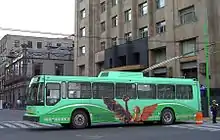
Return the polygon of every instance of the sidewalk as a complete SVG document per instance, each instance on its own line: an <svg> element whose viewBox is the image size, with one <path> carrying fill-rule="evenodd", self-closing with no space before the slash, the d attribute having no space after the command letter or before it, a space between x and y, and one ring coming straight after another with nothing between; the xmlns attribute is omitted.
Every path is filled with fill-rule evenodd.
<svg viewBox="0 0 220 140"><path fill-rule="evenodd" d="M211 121L213 119L209 117L204 117L203 120L206 121ZM220 121L220 117L217 117L216 120Z"/></svg>

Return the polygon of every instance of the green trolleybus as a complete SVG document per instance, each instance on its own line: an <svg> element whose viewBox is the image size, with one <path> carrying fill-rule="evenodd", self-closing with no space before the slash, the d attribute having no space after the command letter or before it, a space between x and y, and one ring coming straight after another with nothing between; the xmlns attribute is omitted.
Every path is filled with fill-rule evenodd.
<svg viewBox="0 0 220 140"><path fill-rule="evenodd" d="M32 121L40 123L53 124L60 124L65 127L69 126L72 128L84 128L95 124L106 123L143 123L147 121L160 121L162 124L167 125L172 124L178 121L182 121L195 120L196 114L201 111L201 103L199 82L193 79L173 78L144 77L142 72L103 71L96 77L76 76L64 76L42 75L33 77L29 85L26 111L23 117L23 120Z"/></svg>

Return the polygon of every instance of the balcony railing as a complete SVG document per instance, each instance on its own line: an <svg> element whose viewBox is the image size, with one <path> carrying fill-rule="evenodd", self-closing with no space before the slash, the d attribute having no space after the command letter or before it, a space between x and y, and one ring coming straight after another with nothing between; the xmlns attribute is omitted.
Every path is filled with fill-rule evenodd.
<svg viewBox="0 0 220 140"><path fill-rule="evenodd" d="M5 80L5 82L4 86L7 86L18 82L30 80L33 76L31 75L26 75L28 76L24 75L20 75L22 76L8 76Z"/></svg>

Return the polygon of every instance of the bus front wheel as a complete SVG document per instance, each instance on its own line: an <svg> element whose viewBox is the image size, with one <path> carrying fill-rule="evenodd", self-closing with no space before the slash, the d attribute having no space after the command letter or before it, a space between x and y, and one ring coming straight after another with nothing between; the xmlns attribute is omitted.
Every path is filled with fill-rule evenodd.
<svg viewBox="0 0 220 140"><path fill-rule="evenodd" d="M166 125L170 125L174 123L175 121L175 117L174 113L171 109L167 108L163 110L161 114L161 120L162 124Z"/></svg>
<svg viewBox="0 0 220 140"><path fill-rule="evenodd" d="M78 128L76 129L86 128L88 125L88 118L87 114L83 111L82 110L78 110L76 111L72 114L71 123L71 128Z"/></svg>

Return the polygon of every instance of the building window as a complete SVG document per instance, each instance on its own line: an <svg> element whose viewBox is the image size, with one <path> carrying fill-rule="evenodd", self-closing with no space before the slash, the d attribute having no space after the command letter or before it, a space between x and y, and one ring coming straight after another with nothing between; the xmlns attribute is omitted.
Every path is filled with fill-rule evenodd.
<svg viewBox="0 0 220 140"><path fill-rule="evenodd" d="M28 41L28 44L27 44L29 48L32 48L32 41Z"/></svg>
<svg viewBox="0 0 220 140"><path fill-rule="evenodd" d="M79 54L80 56L85 55L85 46L81 46L79 49Z"/></svg>
<svg viewBox="0 0 220 140"><path fill-rule="evenodd" d="M104 61L96 63L96 73L98 74L102 71L104 70Z"/></svg>
<svg viewBox="0 0 220 140"><path fill-rule="evenodd" d="M41 63L36 63L35 65L34 63L33 72L33 76L39 75L42 74L43 66L43 64Z"/></svg>
<svg viewBox="0 0 220 140"><path fill-rule="evenodd" d="M85 27L84 27L80 29L80 35L81 37L85 36Z"/></svg>
<svg viewBox="0 0 220 140"><path fill-rule="evenodd" d="M101 32L104 32L105 30L105 21L101 22Z"/></svg>
<svg viewBox="0 0 220 140"><path fill-rule="evenodd" d="M64 64L55 64L55 75L63 75L64 73Z"/></svg>
<svg viewBox="0 0 220 140"><path fill-rule="evenodd" d="M118 0L112 0L112 7L118 4Z"/></svg>
<svg viewBox="0 0 220 140"><path fill-rule="evenodd" d="M20 41L19 40L15 40L14 43L14 47L20 47Z"/></svg>
<svg viewBox="0 0 220 140"><path fill-rule="evenodd" d="M191 23L196 21L195 9L194 6L191 6L184 9L180 10L179 11L180 19L180 23L183 24Z"/></svg>
<svg viewBox="0 0 220 140"><path fill-rule="evenodd" d="M156 0L157 9L159 9L165 7L165 0Z"/></svg>
<svg viewBox="0 0 220 140"><path fill-rule="evenodd" d="M198 70L195 66L194 68L184 69L181 70L184 77L187 78L193 78L197 79L198 77Z"/></svg>
<svg viewBox="0 0 220 140"><path fill-rule="evenodd" d="M140 53L139 52L135 52L131 55L133 56L133 60L134 64L135 64L139 65L140 63Z"/></svg>
<svg viewBox="0 0 220 140"><path fill-rule="evenodd" d="M79 65L79 75L84 76L85 74L85 65L81 65L80 67Z"/></svg>
<svg viewBox="0 0 220 140"><path fill-rule="evenodd" d="M118 66L126 66L127 64L127 60L126 55L122 55L118 57L117 58L118 62Z"/></svg>
<svg viewBox="0 0 220 140"><path fill-rule="evenodd" d="M57 47L61 47L61 43L57 43Z"/></svg>
<svg viewBox="0 0 220 140"><path fill-rule="evenodd" d="M40 48L38 49L42 48L42 42L37 42L37 48Z"/></svg>
<svg viewBox="0 0 220 140"><path fill-rule="evenodd" d="M155 49L154 53L155 55L155 62L156 64L161 62L165 60L166 60L166 48L162 49Z"/></svg>
<svg viewBox="0 0 220 140"><path fill-rule="evenodd" d="M148 35L148 27L147 26L139 29L140 37L141 38L146 38Z"/></svg>
<svg viewBox="0 0 220 140"><path fill-rule="evenodd" d="M105 12L106 8L106 5L105 1L100 4L101 13Z"/></svg>
<svg viewBox="0 0 220 140"><path fill-rule="evenodd" d="M109 68L112 68L113 66L113 61L111 57L109 60Z"/></svg>
<svg viewBox="0 0 220 140"><path fill-rule="evenodd" d="M189 39L191 40L186 40L181 42L181 49L182 55L189 56L195 56L196 54L196 39Z"/></svg>
<svg viewBox="0 0 220 140"><path fill-rule="evenodd" d="M166 24L165 20L157 23L156 24L156 31L159 35L159 33L164 33L166 30Z"/></svg>
<svg viewBox="0 0 220 140"><path fill-rule="evenodd" d="M124 12L125 16L125 22L127 22L131 21L131 16L132 18L131 13L131 9L128 10Z"/></svg>
<svg viewBox="0 0 220 140"><path fill-rule="evenodd" d="M112 38L112 46L116 46L117 44L117 37L113 37L115 38Z"/></svg>
<svg viewBox="0 0 220 140"><path fill-rule="evenodd" d="M80 11L80 17L81 19L85 18L86 14L85 9L84 9Z"/></svg>
<svg viewBox="0 0 220 140"><path fill-rule="evenodd" d="M126 41L131 41L132 35L132 33L130 32L126 33L125 33L124 37Z"/></svg>
<svg viewBox="0 0 220 140"><path fill-rule="evenodd" d="M106 45L105 41L102 41L100 44L100 46L101 50L105 50L105 45Z"/></svg>
<svg viewBox="0 0 220 140"><path fill-rule="evenodd" d="M112 27L116 27L118 24L118 17L116 16L115 15L112 19Z"/></svg>
<svg viewBox="0 0 220 140"><path fill-rule="evenodd" d="M143 2L145 3L139 4L139 15L142 16L146 15L148 12L148 6L147 2Z"/></svg>
<svg viewBox="0 0 220 140"><path fill-rule="evenodd" d="M47 47L52 47L52 43L51 42L47 42L46 48Z"/></svg>

